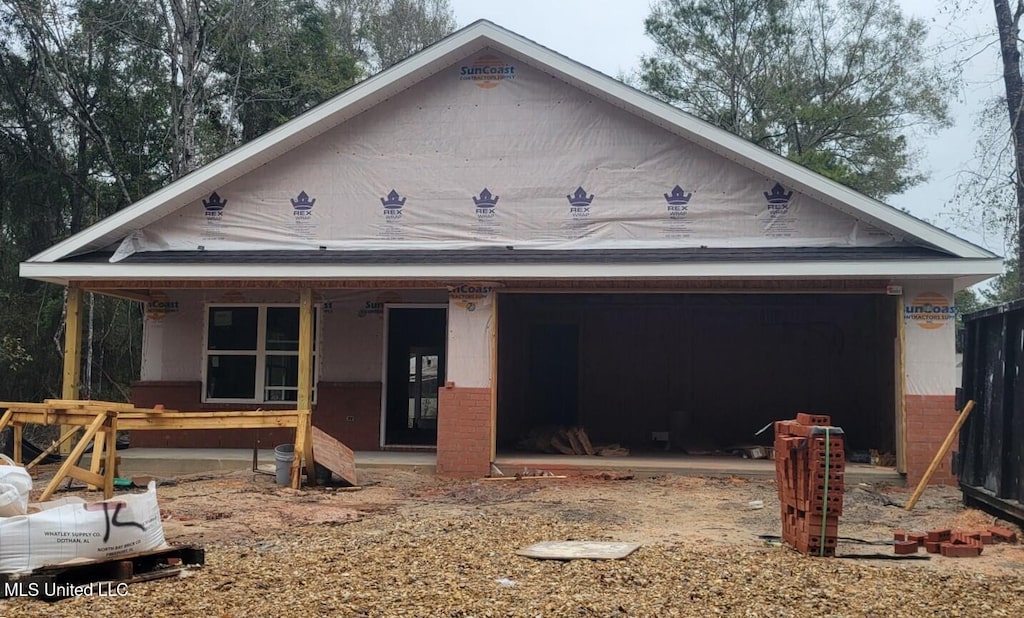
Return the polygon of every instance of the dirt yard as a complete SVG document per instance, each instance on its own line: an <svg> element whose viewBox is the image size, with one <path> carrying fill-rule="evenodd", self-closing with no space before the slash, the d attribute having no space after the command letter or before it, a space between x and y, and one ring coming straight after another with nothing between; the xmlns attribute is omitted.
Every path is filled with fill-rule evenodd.
<svg viewBox="0 0 1024 618"><path fill-rule="evenodd" d="M158 488L167 541L204 545L208 564L180 578L131 585L128 596L117 598L81 597L50 604L32 599L0 600L0 616L437 616L456 617L485 616L1020 616L1024 609L1024 545L988 545L980 558L887 560L870 555L892 556L892 529L976 528L993 524L992 516L960 506L960 493L951 488L930 488L911 514L899 507L910 494L906 488L855 486L847 491L840 531L839 558L807 558L758 535L779 535L778 502L773 481L679 477L621 479L610 475L582 476L563 480L446 482L424 473L384 469L363 471L360 491L314 488L297 491L275 487L272 477L249 472L175 479ZM540 561L518 556L514 550L542 540L612 540L641 542L641 549L622 561ZM750 509L754 500L763 500L764 509Z"/></svg>

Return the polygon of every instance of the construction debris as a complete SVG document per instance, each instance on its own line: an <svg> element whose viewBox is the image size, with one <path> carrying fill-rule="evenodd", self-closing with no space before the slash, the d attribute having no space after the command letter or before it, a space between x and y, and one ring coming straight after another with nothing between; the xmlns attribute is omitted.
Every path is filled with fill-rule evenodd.
<svg viewBox="0 0 1024 618"><path fill-rule="evenodd" d="M239 616L291 615L296 616L619 616L846 615L875 616L903 615L1018 616L1024 607L1019 545L993 545L967 563L920 553L898 557L888 545L863 551L887 553L848 555L855 548L840 538L837 561L810 560L787 549L767 545L750 534L753 529L779 527L775 480L669 476L611 483L585 476L573 481L504 482L450 481L416 468L360 468L362 491L349 493L313 488L296 492L279 488L272 479L247 470L192 477L159 488L167 538L205 546L208 559L202 570L132 587L125 597L81 596L50 605L29 597L0 601L0 615L36 618L99 616L150 617L168 615ZM993 519L958 504L958 490L945 486L928 491L912 518L901 509L886 508L865 492L847 492L842 524L848 534L890 542L895 527L986 529ZM624 560L536 560L515 555L516 550L544 540L641 541L644 546ZM744 510L750 499L763 499L763 511ZM889 487L902 504L910 490ZM495 581L503 578L516 582L512 588ZM509 476L524 467L507 468Z"/></svg>
<svg viewBox="0 0 1024 618"><path fill-rule="evenodd" d="M969 532L960 530L942 529L931 530L926 533L912 532L901 530L894 531L894 550L896 554L915 554L920 547L924 547L928 553L937 554L947 557L976 557L982 554L984 546L999 542L1016 543L1016 534L1009 529L997 527L989 527L988 529Z"/></svg>
<svg viewBox="0 0 1024 618"><path fill-rule="evenodd" d="M345 445L314 425L311 431L311 436L313 451L313 456L316 463L322 465L330 471L337 475L345 482L351 486L358 486L354 452Z"/></svg>
<svg viewBox="0 0 1024 618"><path fill-rule="evenodd" d="M595 446L590 439L588 434L583 427L569 427L545 426L532 429L527 436L516 445L522 450L578 456L629 456L630 450L618 444Z"/></svg>

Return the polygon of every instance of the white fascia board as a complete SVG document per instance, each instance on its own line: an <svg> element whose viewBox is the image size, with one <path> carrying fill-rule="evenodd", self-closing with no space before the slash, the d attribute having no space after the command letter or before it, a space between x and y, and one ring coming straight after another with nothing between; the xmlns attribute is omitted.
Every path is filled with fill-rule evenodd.
<svg viewBox="0 0 1024 618"><path fill-rule="evenodd" d="M28 262L54 262L73 255L98 249L119 241L131 231L152 223L223 185L263 165L454 63L488 44L484 36L497 28L487 22L479 22L455 33L402 62L351 87L332 99L226 154L67 239L30 258Z"/></svg>
<svg viewBox="0 0 1024 618"><path fill-rule="evenodd" d="M167 265L108 263L21 263L20 273L22 277L63 284L70 281L109 280L346 280L400 280L593 279L778 279L962 278L983 280L1002 273L1001 259L973 259L952 258L947 260L887 261L710 262L574 264L546 263L524 264L395 264L372 265L316 264L193 264Z"/></svg>

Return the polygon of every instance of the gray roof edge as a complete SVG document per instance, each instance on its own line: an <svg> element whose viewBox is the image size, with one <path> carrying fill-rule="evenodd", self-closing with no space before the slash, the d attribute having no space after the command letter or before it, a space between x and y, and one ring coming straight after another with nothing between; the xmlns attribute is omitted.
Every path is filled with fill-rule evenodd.
<svg viewBox="0 0 1024 618"><path fill-rule="evenodd" d="M227 263L236 264L341 264L346 263L375 264L379 263L400 264L436 263L441 264L468 263L488 264L507 263L644 263L679 261L697 262L790 261L905 260L909 261L948 259L955 256L930 248L910 246L890 247L803 247L733 248L601 249L560 250L495 248L436 250L279 250L203 251L165 251L136 253L120 261L126 265ZM95 252L65 259L62 263L103 263L109 261L110 253Z"/></svg>

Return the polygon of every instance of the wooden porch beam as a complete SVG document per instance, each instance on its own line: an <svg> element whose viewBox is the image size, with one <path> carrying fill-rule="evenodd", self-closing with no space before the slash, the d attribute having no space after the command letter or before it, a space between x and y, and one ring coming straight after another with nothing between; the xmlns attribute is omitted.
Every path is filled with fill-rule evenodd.
<svg viewBox="0 0 1024 618"><path fill-rule="evenodd" d="M120 289L94 289L87 288L96 293L106 296L143 303L149 303L152 299L149 293Z"/></svg>

